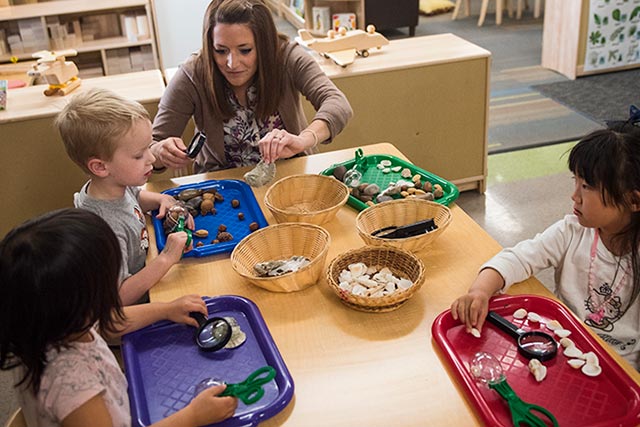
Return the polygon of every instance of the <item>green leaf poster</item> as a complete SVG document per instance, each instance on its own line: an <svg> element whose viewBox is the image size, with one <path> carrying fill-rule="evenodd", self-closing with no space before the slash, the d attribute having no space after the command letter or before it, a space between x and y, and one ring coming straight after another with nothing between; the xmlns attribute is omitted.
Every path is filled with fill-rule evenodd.
<svg viewBox="0 0 640 427"><path fill-rule="evenodd" d="M640 63L640 0L590 0L590 6L584 71L602 70Z"/></svg>

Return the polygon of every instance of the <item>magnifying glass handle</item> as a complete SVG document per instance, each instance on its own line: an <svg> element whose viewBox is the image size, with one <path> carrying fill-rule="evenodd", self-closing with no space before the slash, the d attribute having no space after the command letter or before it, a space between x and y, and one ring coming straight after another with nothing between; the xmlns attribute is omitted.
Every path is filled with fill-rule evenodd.
<svg viewBox="0 0 640 427"><path fill-rule="evenodd" d="M189 316L193 318L198 322L199 326L201 326L207 321L207 317L202 314L203 313L197 312L191 312L190 311Z"/></svg>
<svg viewBox="0 0 640 427"><path fill-rule="evenodd" d="M513 337L518 339L522 333L522 332L517 326L510 322L506 319L493 311L489 311L487 315L487 319L496 326Z"/></svg>

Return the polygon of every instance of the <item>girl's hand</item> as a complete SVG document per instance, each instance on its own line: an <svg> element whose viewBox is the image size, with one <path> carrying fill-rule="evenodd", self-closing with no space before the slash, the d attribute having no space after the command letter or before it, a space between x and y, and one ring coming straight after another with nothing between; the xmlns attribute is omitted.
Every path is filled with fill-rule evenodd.
<svg viewBox="0 0 640 427"><path fill-rule="evenodd" d="M460 297L453 302L451 306L451 312L454 319L459 319L466 327L467 332L470 332L473 327L481 331L485 319L488 312L488 304L490 296L481 291L474 291L472 288L467 294Z"/></svg>
<svg viewBox="0 0 640 427"><path fill-rule="evenodd" d="M200 296L194 294L192 295L186 295L168 303L168 306L166 314L167 319L177 323L181 323L193 326L197 328L199 326L196 320L189 316L189 312L201 312L206 318L208 314L206 305Z"/></svg>
<svg viewBox="0 0 640 427"><path fill-rule="evenodd" d="M150 149L156 160L153 166L160 167L167 167L177 169L188 166L193 161L186 155L186 147L181 138L175 137L171 137L164 140L152 144Z"/></svg>
<svg viewBox="0 0 640 427"><path fill-rule="evenodd" d="M201 426L220 422L233 416L238 404L238 399L230 396L220 397L217 396L226 389L226 385L214 386L203 391L194 398L184 410L189 411L194 425Z"/></svg>
<svg viewBox="0 0 640 427"><path fill-rule="evenodd" d="M299 136L288 133L286 130L278 129L274 129L263 137L259 142L259 148L263 161L268 164L272 163L281 158L289 158L305 150L306 148L303 138Z"/></svg>

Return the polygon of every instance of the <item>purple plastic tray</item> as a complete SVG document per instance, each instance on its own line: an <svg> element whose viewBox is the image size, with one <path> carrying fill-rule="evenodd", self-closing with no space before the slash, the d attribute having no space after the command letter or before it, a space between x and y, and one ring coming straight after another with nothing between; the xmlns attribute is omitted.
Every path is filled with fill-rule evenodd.
<svg viewBox="0 0 640 427"><path fill-rule="evenodd" d="M238 296L221 296L205 299L209 315L234 317L247 337L246 342L234 349L224 349L210 353L200 351L194 341L195 327L163 321L123 336L122 351L126 374L129 384L129 394L133 426L147 426L162 419L183 408L192 400L196 385L205 378L216 377L230 383L242 382L250 373L263 366L270 365L277 371L275 379L264 386L265 394L257 403L247 406L240 401L233 417L214 426L254 426L278 413L285 408L292 398L294 390L294 383L257 306L249 300Z"/></svg>
<svg viewBox="0 0 640 427"><path fill-rule="evenodd" d="M182 257L199 257L231 252L240 241L250 233L249 226L252 222L257 222L260 228L266 227L268 224L251 188L245 182L237 180L209 180L202 182L184 185L166 190L161 193L176 196L184 189L209 189L214 188L224 196L224 202L215 202L216 214L198 215L194 217L195 225L195 230L204 229L210 232L208 238L199 238L193 235L193 249L185 253ZM152 216L158 251L162 251L166 243L166 237L162 224L163 220L155 218L158 212L154 211ZM218 228L222 224L227 225L227 231L233 235L233 240L214 244L210 243L217 236ZM239 208L233 208L230 203L234 198L240 202ZM244 220L238 220L238 212L244 213ZM203 242L204 246L196 247L197 242Z"/></svg>

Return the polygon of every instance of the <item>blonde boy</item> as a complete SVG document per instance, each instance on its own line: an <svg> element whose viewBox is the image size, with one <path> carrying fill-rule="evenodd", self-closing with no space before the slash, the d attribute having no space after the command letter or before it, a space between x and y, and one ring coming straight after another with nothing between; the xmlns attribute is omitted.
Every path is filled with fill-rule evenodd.
<svg viewBox="0 0 640 427"><path fill-rule="evenodd" d="M154 157L149 149L152 138L150 117L144 107L137 102L123 98L108 90L94 89L74 95L55 120L55 124L61 135L66 151L70 158L89 174L90 179L74 197L74 206L92 211L107 221L117 236L123 257L119 292L123 305L130 305L140 300L152 286L158 282L181 257L187 240L187 235L183 232L170 234L163 252L145 266L146 255L149 244L144 213L159 208L158 218L162 218L169 207L176 203L173 197L140 189L147 181L152 172ZM189 224L193 226L193 219L189 217Z"/></svg>

